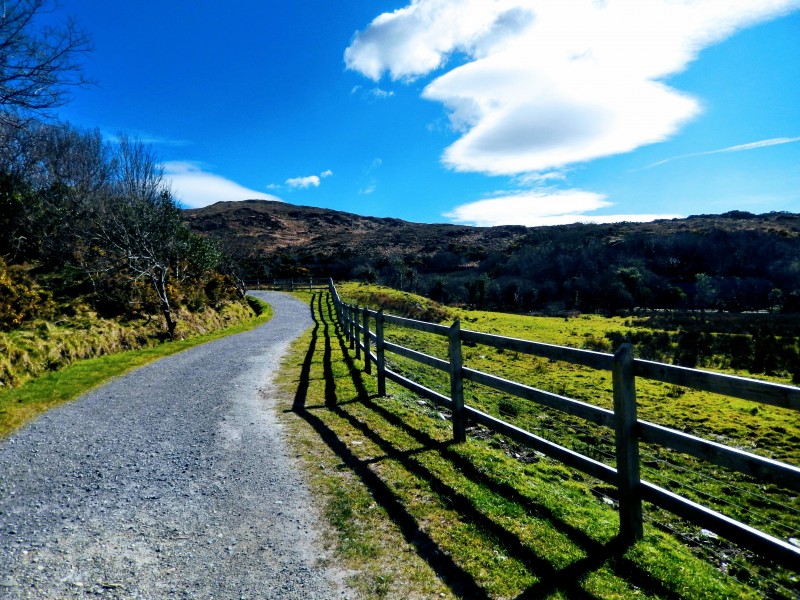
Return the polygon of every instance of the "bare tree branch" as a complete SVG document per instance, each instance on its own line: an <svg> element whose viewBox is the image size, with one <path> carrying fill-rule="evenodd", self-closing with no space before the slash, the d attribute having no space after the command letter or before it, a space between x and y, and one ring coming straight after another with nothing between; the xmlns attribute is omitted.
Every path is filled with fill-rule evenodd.
<svg viewBox="0 0 800 600"><path fill-rule="evenodd" d="M70 100L70 89L90 82L84 76L80 57L91 50L91 42L88 34L81 30L74 19L69 18L63 26L37 26L37 17L52 12L58 8L57 0L1 0L0 5L0 106L4 114L0 113L0 120L9 123L17 122L15 116L34 113L47 116L49 110L63 105Z"/></svg>

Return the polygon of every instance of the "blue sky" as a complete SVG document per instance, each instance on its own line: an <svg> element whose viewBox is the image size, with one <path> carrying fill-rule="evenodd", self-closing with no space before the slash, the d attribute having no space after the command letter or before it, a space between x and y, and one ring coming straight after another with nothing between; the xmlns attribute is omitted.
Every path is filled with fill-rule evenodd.
<svg viewBox="0 0 800 600"><path fill-rule="evenodd" d="M78 90L58 116L78 126L98 128L110 139L124 131L152 144L164 163L177 197L186 207L257 197L420 222L535 225L587 221L637 220L729 211L800 211L800 0L481 0L228 1L223 8L218 2L64 0L62 13L75 16L94 39L94 52L85 59L86 70L98 85Z"/></svg>

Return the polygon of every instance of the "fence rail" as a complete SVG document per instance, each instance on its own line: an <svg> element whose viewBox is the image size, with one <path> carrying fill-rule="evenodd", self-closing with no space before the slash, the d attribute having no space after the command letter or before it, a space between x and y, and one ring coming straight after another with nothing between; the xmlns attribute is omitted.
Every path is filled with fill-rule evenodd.
<svg viewBox="0 0 800 600"><path fill-rule="evenodd" d="M288 291L311 290L329 290L329 280L321 278L295 278L281 279L269 278L261 280L249 280L244 282L247 289L256 290L281 290Z"/></svg>
<svg viewBox="0 0 800 600"><path fill-rule="evenodd" d="M454 441L463 441L467 418L617 488L620 514L620 537L628 545L643 537L642 501L649 502L794 570L800 565L800 548L640 478L639 442L646 442L665 447L794 491L800 491L800 468L638 419L636 413L635 379L639 377L800 411L800 388L636 359L630 344L622 344L614 355L506 337L461 329L458 320L451 327L387 314L343 302L331 279L328 286L339 321L352 349L360 356L362 351L366 372L372 373L372 366L376 365L379 393L385 396L385 380L389 379L425 398L451 409ZM461 352L463 343L485 345L612 372L614 410L609 410L463 366ZM616 468L545 439L464 403L463 384L465 380L546 406L613 430L616 450ZM386 367L386 351L446 372L450 375L450 396L440 393ZM448 361L384 340L384 324L435 334L448 339Z"/></svg>

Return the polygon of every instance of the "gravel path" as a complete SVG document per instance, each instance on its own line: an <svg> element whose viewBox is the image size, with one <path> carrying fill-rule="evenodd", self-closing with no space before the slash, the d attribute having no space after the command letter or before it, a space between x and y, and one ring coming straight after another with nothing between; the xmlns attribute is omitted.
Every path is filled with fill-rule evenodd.
<svg viewBox="0 0 800 600"><path fill-rule="evenodd" d="M159 361L113 381L70 404L47 413L0 444L0 598L339 598L353 595L342 585L343 573L326 564L321 546L318 522L309 493L294 464L295 454L286 444L275 415L272 378L289 343L312 324L308 307L285 294L256 292L274 307L274 319L255 330L206 344Z"/></svg>

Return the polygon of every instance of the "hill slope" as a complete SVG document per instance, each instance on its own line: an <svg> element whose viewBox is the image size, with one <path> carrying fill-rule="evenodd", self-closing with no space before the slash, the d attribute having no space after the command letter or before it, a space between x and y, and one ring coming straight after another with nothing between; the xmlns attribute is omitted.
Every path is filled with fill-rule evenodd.
<svg viewBox="0 0 800 600"><path fill-rule="evenodd" d="M526 235L526 227L510 226L486 228L443 224L417 224L393 218L367 217L345 212L273 201L247 200L239 202L220 202L207 207L185 211L185 220L193 230L205 233L226 243L235 245L246 242L254 252L265 256L271 253L295 253L301 256L332 257L340 258L360 255L376 257L385 257L433 254L450 244L466 247L480 247L490 252L502 251Z"/></svg>
<svg viewBox="0 0 800 600"><path fill-rule="evenodd" d="M543 309L614 310L636 306L723 308L727 310L754 310L800 306L800 215L789 213L754 214L739 211L646 223L586 224L530 228L519 226L487 227L413 223L397 219L366 217L344 212L271 201L250 200L239 202L221 202L205 208L184 211L186 223L194 230L218 239L243 265L248 279L313 275L346 278L357 277L420 292L442 301L524 310Z"/></svg>

